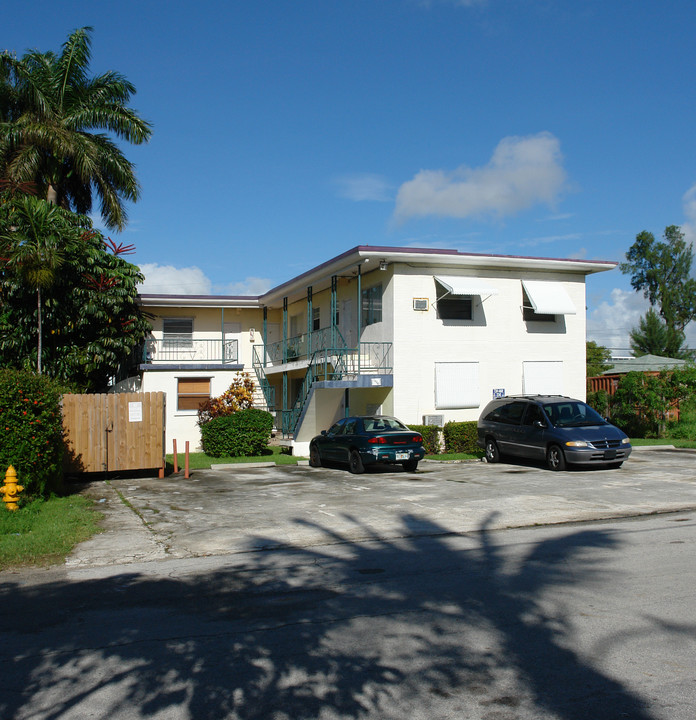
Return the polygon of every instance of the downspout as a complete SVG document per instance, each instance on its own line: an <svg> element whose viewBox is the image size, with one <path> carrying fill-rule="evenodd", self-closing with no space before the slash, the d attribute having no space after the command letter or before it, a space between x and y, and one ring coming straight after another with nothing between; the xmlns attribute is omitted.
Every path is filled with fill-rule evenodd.
<svg viewBox="0 0 696 720"><path fill-rule="evenodd" d="M307 334L308 338L307 343L307 355L310 359L312 355L312 343L313 321L313 297L312 286L307 286Z"/></svg>

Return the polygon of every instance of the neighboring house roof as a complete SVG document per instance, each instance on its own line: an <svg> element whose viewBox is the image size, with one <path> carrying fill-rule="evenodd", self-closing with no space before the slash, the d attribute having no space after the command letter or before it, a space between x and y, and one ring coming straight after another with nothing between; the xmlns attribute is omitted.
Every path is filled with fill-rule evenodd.
<svg viewBox="0 0 696 720"><path fill-rule="evenodd" d="M303 296L308 285L325 281L333 275L349 273L357 274L357 266L364 266L366 270L384 263L405 262L436 268L522 269L576 273L585 275L615 269L617 262L606 261L494 255L461 252L449 249L374 246L362 245L353 248L289 280L259 296L205 296L140 294L142 304L151 306L167 304L189 307L199 306L254 307L271 306L280 302L283 297Z"/></svg>
<svg viewBox="0 0 696 720"><path fill-rule="evenodd" d="M601 374L608 375L624 374L632 371L645 372L657 372L676 368L685 365L687 361L682 359L663 357L648 354L638 357L614 359L612 367Z"/></svg>

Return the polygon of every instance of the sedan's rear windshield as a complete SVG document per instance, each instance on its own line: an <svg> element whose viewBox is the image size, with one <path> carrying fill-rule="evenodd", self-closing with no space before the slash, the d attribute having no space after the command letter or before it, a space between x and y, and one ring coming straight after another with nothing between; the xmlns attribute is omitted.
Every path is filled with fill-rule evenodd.
<svg viewBox="0 0 696 720"><path fill-rule="evenodd" d="M377 417L373 418L364 418L363 420L365 431L369 432L389 430L408 430L408 428L397 419L389 417Z"/></svg>
<svg viewBox="0 0 696 720"><path fill-rule="evenodd" d="M543 408L546 414L553 425L557 427L576 427L605 424L605 420L594 410L584 402L568 400L568 401L550 403L544 404Z"/></svg>

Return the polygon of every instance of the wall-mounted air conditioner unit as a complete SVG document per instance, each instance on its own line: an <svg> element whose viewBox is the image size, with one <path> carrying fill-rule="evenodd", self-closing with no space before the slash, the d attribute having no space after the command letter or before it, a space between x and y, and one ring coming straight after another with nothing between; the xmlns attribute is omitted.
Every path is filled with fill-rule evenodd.
<svg viewBox="0 0 696 720"><path fill-rule="evenodd" d="M413 298L413 309L417 311L427 311L429 308L429 302L428 298Z"/></svg>
<svg viewBox="0 0 696 720"><path fill-rule="evenodd" d="M423 415L423 424L428 425L442 427L444 424L444 415L438 414L431 415Z"/></svg>

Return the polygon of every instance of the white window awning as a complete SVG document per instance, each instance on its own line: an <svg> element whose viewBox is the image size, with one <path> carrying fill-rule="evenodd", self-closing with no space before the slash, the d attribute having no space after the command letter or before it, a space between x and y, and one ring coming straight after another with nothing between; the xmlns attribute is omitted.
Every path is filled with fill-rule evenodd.
<svg viewBox="0 0 696 720"><path fill-rule="evenodd" d="M522 280L522 285L535 313L547 315L574 315L577 311L567 291L560 282Z"/></svg>
<svg viewBox="0 0 696 720"><path fill-rule="evenodd" d="M475 277L449 276L434 276L435 280L445 288L449 294L457 296L471 296L473 295L487 297L493 295L497 295L499 291L489 283L488 279Z"/></svg>

